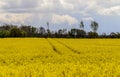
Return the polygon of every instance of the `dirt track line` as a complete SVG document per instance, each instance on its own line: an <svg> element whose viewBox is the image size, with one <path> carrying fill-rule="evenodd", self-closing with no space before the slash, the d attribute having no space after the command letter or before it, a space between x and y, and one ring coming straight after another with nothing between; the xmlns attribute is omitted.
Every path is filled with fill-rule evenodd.
<svg viewBox="0 0 120 77"><path fill-rule="evenodd" d="M53 50L54 51L58 54L61 55L63 54L50 42L51 41L47 39L48 43L49 43Z"/></svg>
<svg viewBox="0 0 120 77"><path fill-rule="evenodd" d="M79 54L81 53L76 50L72 48L60 41L53 39L64 46L69 49L75 53Z"/></svg>

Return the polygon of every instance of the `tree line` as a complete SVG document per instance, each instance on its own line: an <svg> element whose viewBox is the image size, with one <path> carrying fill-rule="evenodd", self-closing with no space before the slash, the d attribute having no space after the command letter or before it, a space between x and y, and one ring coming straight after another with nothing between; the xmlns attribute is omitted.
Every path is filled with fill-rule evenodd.
<svg viewBox="0 0 120 77"><path fill-rule="evenodd" d="M68 31L66 30L68 29L60 29L57 31L53 31L49 29L49 22L46 23L47 27L47 29L46 29L43 27L36 27L29 25L21 25L21 26L10 24L5 24L1 26L0 27L0 36L1 38L10 37L33 37L48 38L120 38L120 33L118 32L116 33L112 32L108 35L105 34L107 33L104 33L101 35L98 34L97 31L99 27L99 25L96 21L92 21L90 25L90 26L92 30L93 31L88 32L87 33L84 29L85 26L83 21L81 21L79 25L79 29L77 28L73 28Z"/></svg>

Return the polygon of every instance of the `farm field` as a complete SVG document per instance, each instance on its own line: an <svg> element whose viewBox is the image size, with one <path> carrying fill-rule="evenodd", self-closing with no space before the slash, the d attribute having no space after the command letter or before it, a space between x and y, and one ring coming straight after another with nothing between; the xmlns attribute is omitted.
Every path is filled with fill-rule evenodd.
<svg viewBox="0 0 120 77"><path fill-rule="evenodd" d="M49 39L39 38L3 38L5 39L0 39L0 77L120 77L120 39L53 39L47 38Z"/></svg>

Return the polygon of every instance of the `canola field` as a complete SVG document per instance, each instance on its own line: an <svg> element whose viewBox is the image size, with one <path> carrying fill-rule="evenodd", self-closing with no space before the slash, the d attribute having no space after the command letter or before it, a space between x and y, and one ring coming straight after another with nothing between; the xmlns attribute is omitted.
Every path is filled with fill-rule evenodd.
<svg viewBox="0 0 120 77"><path fill-rule="evenodd" d="M0 39L0 77L120 77L120 39L54 39L34 38L3 38L5 39Z"/></svg>

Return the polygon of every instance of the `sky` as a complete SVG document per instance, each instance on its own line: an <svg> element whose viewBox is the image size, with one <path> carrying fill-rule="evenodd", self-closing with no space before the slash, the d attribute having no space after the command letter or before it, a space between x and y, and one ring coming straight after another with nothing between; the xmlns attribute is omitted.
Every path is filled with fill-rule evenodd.
<svg viewBox="0 0 120 77"><path fill-rule="evenodd" d="M102 34L103 33L120 32L120 0L0 0L0 24L18 24L31 25L37 27L42 27L40 26L47 28L46 26L46 22L49 22L51 31L52 30L56 30L64 28L70 29L73 28L79 28L79 25L81 20L84 21L86 31L91 31L90 25L91 21L97 21L99 24L98 33Z"/></svg>

